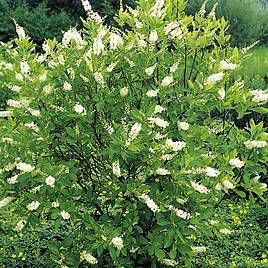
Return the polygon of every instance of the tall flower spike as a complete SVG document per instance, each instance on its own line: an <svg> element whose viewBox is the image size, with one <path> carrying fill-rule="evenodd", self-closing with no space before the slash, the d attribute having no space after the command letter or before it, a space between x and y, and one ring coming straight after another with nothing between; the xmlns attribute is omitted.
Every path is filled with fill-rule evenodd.
<svg viewBox="0 0 268 268"><path fill-rule="evenodd" d="M22 26L21 28L20 24L19 26L15 19L13 19L14 25L15 23L16 31L16 32L19 38L19 40L22 40L26 38L26 35L24 30Z"/></svg>
<svg viewBox="0 0 268 268"><path fill-rule="evenodd" d="M96 12L95 13L92 9L92 7L88 0L81 0L81 2L85 11L86 11L88 18L88 19L97 23L102 23L102 19L100 15Z"/></svg>

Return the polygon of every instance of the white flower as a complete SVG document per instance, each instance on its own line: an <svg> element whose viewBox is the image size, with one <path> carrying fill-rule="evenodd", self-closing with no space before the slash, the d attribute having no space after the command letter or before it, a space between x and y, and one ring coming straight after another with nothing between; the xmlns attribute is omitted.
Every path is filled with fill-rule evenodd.
<svg viewBox="0 0 268 268"><path fill-rule="evenodd" d="M69 91L72 89L72 85L66 81L65 80L63 87L64 90Z"/></svg>
<svg viewBox="0 0 268 268"><path fill-rule="evenodd" d="M189 124L186 122L178 122L178 129L181 130L188 130L189 128Z"/></svg>
<svg viewBox="0 0 268 268"><path fill-rule="evenodd" d="M43 185L39 185L35 187L30 190L31 193L35 193L39 192L41 188Z"/></svg>
<svg viewBox="0 0 268 268"><path fill-rule="evenodd" d="M217 177L221 174L220 173L219 171L215 169L210 167L206 167L205 170L207 176L210 177Z"/></svg>
<svg viewBox="0 0 268 268"><path fill-rule="evenodd" d="M161 168L159 168L156 170L156 174L159 175L163 176L171 174L169 170Z"/></svg>
<svg viewBox="0 0 268 268"><path fill-rule="evenodd" d="M224 229L220 229L220 231L223 235L224 234L228 235L232 233L232 231L226 228L222 228Z"/></svg>
<svg viewBox="0 0 268 268"><path fill-rule="evenodd" d="M40 205L41 204L37 201L34 201L32 202L27 205L27 209L31 211L37 210Z"/></svg>
<svg viewBox="0 0 268 268"><path fill-rule="evenodd" d="M156 0L155 4L151 10L150 11L152 17L160 17L164 14L164 10L163 10L165 2L165 0Z"/></svg>
<svg viewBox="0 0 268 268"><path fill-rule="evenodd" d="M23 75L20 73L16 73L15 76L16 79L20 81L23 81Z"/></svg>
<svg viewBox="0 0 268 268"><path fill-rule="evenodd" d="M225 97L225 93L226 95L225 90L223 87L219 89L218 92L220 98L222 101Z"/></svg>
<svg viewBox="0 0 268 268"><path fill-rule="evenodd" d="M245 142L244 141L244 145L245 145L247 149L259 148L263 148L263 147L267 146L267 142L265 141L258 141L254 140L250 140Z"/></svg>
<svg viewBox="0 0 268 268"><path fill-rule="evenodd" d="M102 23L102 19L98 13L93 11L91 6L88 0L81 0L84 10L87 12L88 19L98 24Z"/></svg>
<svg viewBox="0 0 268 268"><path fill-rule="evenodd" d="M168 76L164 78L161 83L161 86L165 87L170 85L170 83L171 85L173 81L173 77L172 76Z"/></svg>
<svg viewBox="0 0 268 268"><path fill-rule="evenodd" d="M202 246L193 246L190 248L194 251L193 252L197 253L201 253L206 251L206 247Z"/></svg>
<svg viewBox="0 0 268 268"><path fill-rule="evenodd" d="M50 52L50 47L47 42L45 42L42 44L42 48L45 52L45 54L49 54Z"/></svg>
<svg viewBox="0 0 268 268"><path fill-rule="evenodd" d="M9 107L19 108L23 106L22 102L20 101L10 99L7 101L7 105L11 106Z"/></svg>
<svg viewBox="0 0 268 268"><path fill-rule="evenodd" d="M250 93L253 97L252 101L253 99L253 101L258 103L263 102L267 102L268 100L268 92L261 90L253 90L251 91L250 92Z"/></svg>
<svg viewBox="0 0 268 268"><path fill-rule="evenodd" d="M31 123L25 123L24 126L33 130L34 131L38 132L39 130L38 126L33 122L29 122Z"/></svg>
<svg viewBox="0 0 268 268"><path fill-rule="evenodd" d="M20 62L21 75L22 74L28 74L30 70L30 68L27 62L25 61L24 61Z"/></svg>
<svg viewBox="0 0 268 268"><path fill-rule="evenodd" d="M46 184L51 187L54 187L55 179L54 177L50 176L48 176L45 180Z"/></svg>
<svg viewBox="0 0 268 268"><path fill-rule="evenodd" d="M18 175L14 175L16 176L12 176L12 177L7 179L7 183L12 184L13 184L17 183Z"/></svg>
<svg viewBox="0 0 268 268"><path fill-rule="evenodd" d="M119 160L118 160L114 162L113 162L112 166L113 172L114 175L118 177L122 176L121 175L121 172Z"/></svg>
<svg viewBox="0 0 268 268"><path fill-rule="evenodd" d="M70 214L67 212L63 210L63 212L62 210L60 214L64 220L66 220L70 219Z"/></svg>
<svg viewBox="0 0 268 268"><path fill-rule="evenodd" d="M113 246L118 249L120 250L121 249L124 247L123 243L123 239L120 237L114 237L111 242L112 242Z"/></svg>
<svg viewBox="0 0 268 268"><path fill-rule="evenodd" d="M138 41L138 45L142 48L145 48L147 46L147 42L143 39L139 39Z"/></svg>
<svg viewBox="0 0 268 268"><path fill-rule="evenodd" d="M108 73L112 72L115 67L118 63L118 61L111 63L107 68L107 72L110 72Z"/></svg>
<svg viewBox="0 0 268 268"><path fill-rule="evenodd" d="M68 31L63 34L62 43L63 47L67 47L71 41L72 40L74 40L78 47L78 48L84 46L85 44L85 43L82 38L80 34L76 29L71 27Z"/></svg>
<svg viewBox="0 0 268 268"><path fill-rule="evenodd" d="M21 87L17 86L12 86L11 89L11 91L18 93L21 91Z"/></svg>
<svg viewBox="0 0 268 268"><path fill-rule="evenodd" d="M52 207L54 208L58 208L60 205L58 201L54 201L53 203L52 201Z"/></svg>
<svg viewBox="0 0 268 268"><path fill-rule="evenodd" d="M165 265L168 266L172 266L173 267L179 264L178 263L178 262L174 260L170 259L161 259L160 262Z"/></svg>
<svg viewBox="0 0 268 268"><path fill-rule="evenodd" d="M176 71L178 68L179 62L175 63L170 67L170 72L172 73L176 72Z"/></svg>
<svg viewBox="0 0 268 268"><path fill-rule="evenodd" d="M8 117L12 116L13 112L11 111L0 111L0 117Z"/></svg>
<svg viewBox="0 0 268 268"><path fill-rule="evenodd" d="M128 88L126 87L124 87L120 89L120 95L122 96L126 96L128 93Z"/></svg>
<svg viewBox="0 0 268 268"><path fill-rule="evenodd" d="M231 189L235 188L234 184L228 180L224 180L222 183L227 189Z"/></svg>
<svg viewBox="0 0 268 268"><path fill-rule="evenodd" d="M229 63L224 60L223 59L220 63L220 69L223 70L233 70L237 68L237 64Z"/></svg>
<svg viewBox="0 0 268 268"><path fill-rule="evenodd" d="M244 162L239 159L235 158L234 159L230 159L229 163L230 165L235 167L238 168L242 168L244 166Z"/></svg>
<svg viewBox="0 0 268 268"><path fill-rule="evenodd" d="M169 123L166 121L160 118L156 117L157 118L153 117L152 117L148 118L148 119L152 125L153 124L154 124L160 127L165 128L169 126Z"/></svg>
<svg viewBox="0 0 268 268"><path fill-rule="evenodd" d="M94 75L94 77L97 83L101 85L104 85L105 83L104 78L102 74L102 73L99 72L95 72Z"/></svg>
<svg viewBox="0 0 268 268"><path fill-rule="evenodd" d="M31 114L32 115L38 117L40 116L40 111L39 110L29 109L29 111Z"/></svg>
<svg viewBox="0 0 268 268"><path fill-rule="evenodd" d="M139 123L135 123L132 127L128 135L127 144L127 145L131 144L129 143L134 140L138 135L141 130L142 126L143 125Z"/></svg>
<svg viewBox="0 0 268 268"><path fill-rule="evenodd" d="M149 97L156 97L158 93L158 91L154 90L150 90L145 94Z"/></svg>
<svg viewBox="0 0 268 268"><path fill-rule="evenodd" d="M19 40L22 40L26 38L26 35L24 30L23 27L19 26L16 21L17 20L13 19L16 29L16 32L19 38Z"/></svg>
<svg viewBox="0 0 268 268"><path fill-rule="evenodd" d="M215 220L209 220L209 224L213 226L219 223L219 221Z"/></svg>
<svg viewBox="0 0 268 268"><path fill-rule="evenodd" d="M26 163L21 162L17 164L16 163L16 168L24 172L32 172L35 168L35 167L31 165Z"/></svg>
<svg viewBox="0 0 268 268"><path fill-rule="evenodd" d="M123 40L121 36L117 34L112 32L110 35L110 49L114 50L118 48L116 47L123 45Z"/></svg>
<svg viewBox="0 0 268 268"><path fill-rule="evenodd" d="M0 208L1 208L9 204L14 198L12 197L7 197L1 200L0 201Z"/></svg>
<svg viewBox="0 0 268 268"><path fill-rule="evenodd" d="M156 65L154 65L145 69L145 73L150 76L152 75L156 67Z"/></svg>
<svg viewBox="0 0 268 268"><path fill-rule="evenodd" d="M158 38L158 36L157 31L152 31L150 34L149 38L149 42L154 44L155 43L157 42Z"/></svg>
<svg viewBox="0 0 268 268"><path fill-rule="evenodd" d="M184 147L185 149L186 144L187 143L179 141L175 142L171 140L173 139L167 139L165 143L166 146L170 148L174 151L176 152L182 150Z"/></svg>
<svg viewBox="0 0 268 268"><path fill-rule="evenodd" d="M215 187L215 190L221 191L222 189L222 187L220 183L217 183Z"/></svg>
<svg viewBox="0 0 268 268"><path fill-rule="evenodd" d="M98 260L93 256L89 253L85 251L83 251L80 256L80 260L82 261L85 260L90 264L97 264L98 262Z"/></svg>
<svg viewBox="0 0 268 268"><path fill-rule="evenodd" d="M191 181L191 184L194 189L200 193L208 194L207 193L211 191L206 187L198 183Z"/></svg>
<svg viewBox="0 0 268 268"><path fill-rule="evenodd" d="M141 200L142 198L150 210L154 213L158 212L159 210L158 206L156 204L148 195L144 194L141 195Z"/></svg>
<svg viewBox="0 0 268 268"><path fill-rule="evenodd" d="M175 206L169 205L169 210L175 212L175 214L179 217L183 219L188 219L192 218L191 214L187 212L180 209L173 207Z"/></svg>
<svg viewBox="0 0 268 268"><path fill-rule="evenodd" d="M104 49L105 47L101 39L99 38L94 38L93 43L93 54L97 55L98 57Z"/></svg>
<svg viewBox="0 0 268 268"><path fill-rule="evenodd" d="M161 113L166 110L165 109L165 108L160 105L156 105L155 108L154 113Z"/></svg>
<svg viewBox="0 0 268 268"><path fill-rule="evenodd" d="M16 225L14 229L16 230L14 231L21 231L24 227L26 223L26 221L24 220L20 220Z"/></svg>
<svg viewBox="0 0 268 268"><path fill-rule="evenodd" d="M80 113L78 114L86 115L86 110L85 109L81 104L77 103L74 107L75 112Z"/></svg>
<svg viewBox="0 0 268 268"><path fill-rule="evenodd" d="M209 84L215 83L222 80L224 76L224 73L222 72L218 73L212 75L208 77L206 83L204 84L209 85L211 85Z"/></svg>

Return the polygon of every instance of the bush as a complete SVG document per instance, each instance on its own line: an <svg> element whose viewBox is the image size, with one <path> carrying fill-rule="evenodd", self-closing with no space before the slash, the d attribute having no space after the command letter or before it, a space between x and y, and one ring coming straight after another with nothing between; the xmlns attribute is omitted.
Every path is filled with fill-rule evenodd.
<svg viewBox="0 0 268 268"><path fill-rule="evenodd" d="M100 267L164 267L169 266L192 267L195 255L207 249L191 240L191 236L202 230L213 214L215 206L229 192L243 196L247 193L250 198L262 197L266 187L264 180L267 173L267 135L262 123L257 124L252 120L246 122L248 128L240 130L235 121L253 110L261 114L267 110L263 105L268 99L265 91L250 91L239 81L229 80L232 71L240 62L241 52L228 46L229 36L224 35L228 23L222 18L219 22L212 13L207 16L201 11L194 17L184 15L185 1L167 1L164 8L161 1L142 0L136 9L120 10L116 20L123 32L118 29L104 26L99 16L91 12L82 33L73 28L65 33L61 44L55 40L49 40L43 44L44 54L34 54L34 45L17 25L18 37L15 48L10 52L12 68L3 70L3 75L10 86L20 87L14 99L8 101L9 111L0 114L5 117L0 128L1 142L1 208L15 199L18 205L15 211L27 219L27 224L36 229L42 221L48 222L55 232L67 226L70 231L58 240L51 240L48 245L50 259L49 267L77 267L81 264L96 264ZM24 225L21 221L17 229L22 229Z"/></svg>

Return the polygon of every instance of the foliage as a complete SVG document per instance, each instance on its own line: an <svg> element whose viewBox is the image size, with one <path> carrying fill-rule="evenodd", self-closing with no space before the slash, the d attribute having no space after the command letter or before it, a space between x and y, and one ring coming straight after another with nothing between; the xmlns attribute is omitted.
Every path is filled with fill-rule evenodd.
<svg viewBox="0 0 268 268"><path fill-rule="evenodd" d="M50 259L49 267L78 267L81 262L97 263L101 267L164 267L168 266L191 267L194 253L207 248L199 247L189 237L202 230L213 214L214 208L227 193L235 193L241 196L248 195L251 200L258 196L262 198L267 186L264 182L267 172L267 135L262 122L255 124L254 120L245 120L246 128L241 128L235 123L253 110L261 115L266 113L267 92L252 92L239 80L233 81L229 79L232 72L240 63L243 53L228 46L229 36L224 34L228 23L223 19L217 21L212 12L207 17L200 11L195 17L184 15L185 2L169 0L162 6L162 1L142 0L136 10L130 9L120 11L116 20L122 32L118 29L105 27L97 14L89 13L89 19L84 22L83 38L74 28L66 32L61 43L54 39L43 43L44 54L34 52L35 45L17 25L18 37L15 48L10 52L12 68L0 70L10 89L16 86L17 92L12 100L8 100L9 110L1 121L0 135L1 139L1 207L14 200L18 203L14 212L24 216L29 226L35 229L45 220L56 233L66 226L71 230L63 240L51 240L48 245Z"/></svg>
<svg viewBox="0 0 268 268"><path fill-rule="evenodd" d="M217 210L214 216L214 222L208 228L213 230L213 236L209 237L205 234L194 238L200 243L207 246L206 254L200 255L196 258L196 267L215 267L227 268L244 267L256 267L263 268L267 267L268 260L267 256L268 256L267 246L268 236L267 232L268 228L267 220L268 212L266 198L266 203L254 203L243 200L231 200L235 198L231 198L224 201L222 205Z"/></svg>
<svg viewBox="0 0 268 268"><path fill-rule="evenodd" d="M220 0L218 1L214 0L209 0L208 3L211 9L216 2L218 5L216 11L218 18L224 17L229 22L230 26L227 33L231 34L231 41L234 46L244 47L249 45L258 40L264 45L268 45L268 24L267 20L268 14L268 9L264 9L261 3L255 0ZM187 7L187 13L193 14L199 10L203 2L204 1L198 0L189 0Z"/></svg>

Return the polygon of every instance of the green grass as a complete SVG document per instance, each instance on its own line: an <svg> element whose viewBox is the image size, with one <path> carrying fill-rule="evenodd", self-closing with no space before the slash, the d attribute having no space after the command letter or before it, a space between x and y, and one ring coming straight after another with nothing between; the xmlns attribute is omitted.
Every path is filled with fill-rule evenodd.
<svg viewBox="0 0 268 268"><path fill-rule="evenodd" d="M244 77L251 78L258 76L262 76L263 78L266 74L268 77L268 47L259 47L261 48L257 48L253 49L250 53L253 54L247 58L242 64L240 68L238 69L237 73L242 76Z"/></svg>

